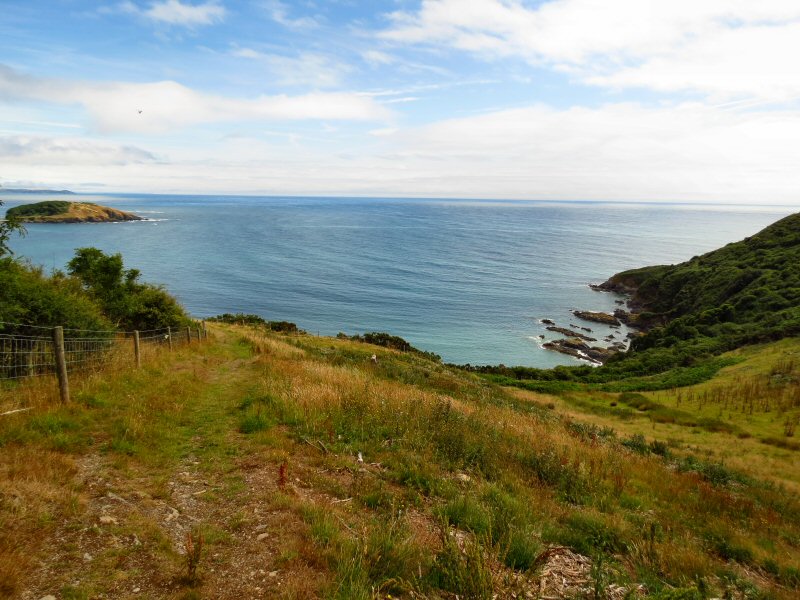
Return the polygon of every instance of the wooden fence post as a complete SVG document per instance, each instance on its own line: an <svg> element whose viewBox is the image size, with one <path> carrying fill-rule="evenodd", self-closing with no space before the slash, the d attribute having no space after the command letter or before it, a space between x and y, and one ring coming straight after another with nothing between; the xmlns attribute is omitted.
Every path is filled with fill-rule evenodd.
<svg viewBox="0 0 800 600"><path fill-rule="evenodd" d="M171 327L168 327L167 330L168 341L170 352L173 348L173 343L172 336Z"/></svg>
<svg viewBox="0 0 800 600"><path fill-rule="evenodd" d="M35 361L34 354L36 347L37 342L31 341L30 350L27 354L27 364L26 366L27 376L31 377L35 375Z"/></svg>
<svg viewBox="0 0 800 600"><path fill-rule="evenodd" d="M60 398L62 403L68 403L70 400L70 396L64 344L63 327L58 325L53 331L54 350L56 365L56 372L59 384Z"/></svg>
<svg viewBox="0 0 800 600"><path fill-rule="evenodd" d="M187 344L190 344L191 342L191 327L189 326L186 327Z"/></svg>
<svg viewBox="0 0 800 600"><path fill-rule="evenodd" d="M139 333L138 329L133 332L134 348L136 365L137 369L142 367L141 366L140 341Z"/></svg>

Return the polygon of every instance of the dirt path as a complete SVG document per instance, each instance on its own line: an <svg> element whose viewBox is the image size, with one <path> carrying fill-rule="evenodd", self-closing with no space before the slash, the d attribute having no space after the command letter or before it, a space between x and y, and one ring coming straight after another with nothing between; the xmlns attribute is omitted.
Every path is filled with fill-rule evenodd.
<svg viewBox="0 0 800 600"><path fill-rule="evenodd" d="M303 550L308 543L307 528L296 512L293 499L308 495L309 480L317 467L310 465L311 449L297 446L279 429L274 435L279 454L268 448L255 448L237 429L235 409L259 372L254 358L239 358L224 362L223 367L207 372L207 393L189 408L183 431L195 432L184 444L180 461L155 470L134 460L121 460L119 456L96 451L74 459L78 469L73 483L81 503L44 543L40 564L30 573L19 596L25 600L36 600L50 595L56 598L154 598L187 597L200 590L205 598L280 597L314 597L324 582L325 565L314 564L312 553ZM189 533L203 536L204 546L196 585L186 580L186 540ZM284 459L291 464L291 479L279 487L279 468ZM197 357L188 364L174 365L173 371L197 372Z"/></svg>

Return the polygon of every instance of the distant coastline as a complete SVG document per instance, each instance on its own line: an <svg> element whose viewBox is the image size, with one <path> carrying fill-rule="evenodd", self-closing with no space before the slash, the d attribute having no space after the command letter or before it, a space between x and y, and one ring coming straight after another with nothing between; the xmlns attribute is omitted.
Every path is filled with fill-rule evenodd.
<svg viewBox="0 0 800 600"><path fill-rule="evenodd" d="M17 188L7 188L0 186L0 194L18 194L41 195L75 195L75 192L68 190L37 189Z"/></svg>

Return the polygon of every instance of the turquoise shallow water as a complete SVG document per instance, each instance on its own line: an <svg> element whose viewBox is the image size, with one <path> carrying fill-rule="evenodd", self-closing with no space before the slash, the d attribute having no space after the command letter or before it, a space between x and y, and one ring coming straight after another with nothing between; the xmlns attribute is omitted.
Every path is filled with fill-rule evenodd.
<svg viewBox="0 0 800 600"><path fill-rule="evenodd" d="M441 354L446 361L471 364L500 363L547 367L575 363L571 358L539 349L539 334L548 334L538 319L551 318L562 326L574 322L569 309L612 310L614 297L589 290L587 283L601 281L619 270L652 264L675 263L752 234L799 208L480 201L458 200L280 198L132 195L64 197L71 200L87 200L135 212L155 220L140 223L29 225L27 237L13 241L14 251L47 268L63 268L77 246L95 246L109 252L122 252L127 266L141 269L146 280L165 284L194 315L202 317L225 312L257 313L271 320L291 320L310 332L328 335L378 330L402 336L416 346ZM5 208L45 198L3 195Z"/></svg>

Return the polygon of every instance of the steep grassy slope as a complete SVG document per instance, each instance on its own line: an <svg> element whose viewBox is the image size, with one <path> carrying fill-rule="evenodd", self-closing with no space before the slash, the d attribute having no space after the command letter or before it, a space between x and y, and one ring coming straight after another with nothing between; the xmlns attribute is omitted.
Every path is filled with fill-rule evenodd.
<svg viewBox="0 0 800 600"><path fill-rule="evenodd" d="M76 402L67 407L56 406L51 382L33 382L0 394L1 410L29 402L36 410L0 417L0 594L63 597L242 598L484 598L537 597L620 598L629 590L664 599L718 596L785 599L796 597L800 583L800 506L796 496L749 473L738 473L684 446L666 448L561 415L546 396L523 399L462 371L452 370L415 353L403 353L349 340L280 335L261 329L214 324L215 342L152 355L139 372L123 366L74 382ZM186 550L203 538L196 578L190 577Z"/></svg>
<svg viewBox="0 0 800 600"><path fill-rule="evenodd" d="M601 367L560 367L548 370L519 367L472 367L500 383L514 384L536 391L559 392L585 390L618 392L663 390L703 382L737 358L721 359L719 354L747 345L800 335L800 213L782 219L753 236L677 265L662 265L621 272L600 285L600 289L629 294L631 313L619 312L620 317L644 329L646 334L633 340L629 351L612 357Z"/></svg>
<svg viewBox="0 0 800 600"><path fill-rule="evenodd" d="M754 236L674 266L655 266L624 272L613 276L603 287L633 292L630 303L639 314L639 320L649 326L656 326L649 334L633 343L636 350L662 346L675 346L691 340L693 344L705 344L704 338L713 338L708 347L730 349L743 344L800 334L800 213L779 220Z"/></svg>

